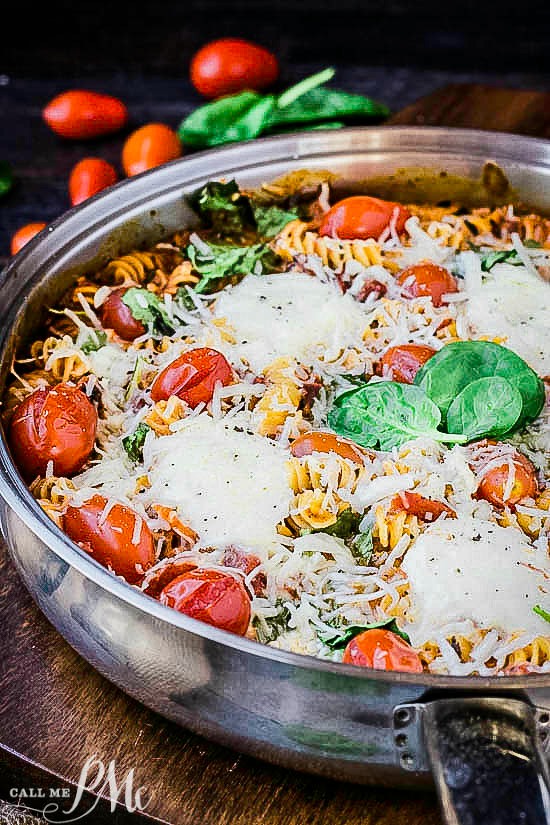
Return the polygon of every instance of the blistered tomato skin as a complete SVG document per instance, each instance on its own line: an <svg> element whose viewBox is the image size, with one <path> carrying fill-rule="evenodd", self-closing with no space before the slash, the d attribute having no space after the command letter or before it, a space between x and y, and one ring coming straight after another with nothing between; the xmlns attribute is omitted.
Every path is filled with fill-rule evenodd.
<svg viewBox="0 0 550 825"><path fill-rule="evenodd" d="M225 38L208 43L197 52L192 60L190 70L191 82L199 93L208 98L215 98L236 93L248 89L257 91L271 86L278 77L279 69L277 58L270 51L258 45L241 39Z"/></svg>
<svg viewBox="0 0 550 825"><path fill-rule="evenodd" d="M187 615L219 628L241 635L245 635L249 625L251 613L250 599L241 580L229 574L225 574L220 571L196 568L177 577L164 587L159 598L160 602Z"/></svg>
<svg viewBox="0 0 550 825"><path fill-rule="evenodd" d="M344 652L343 663L380 670L416 673L421 673L423 669L421 661L415 650L399 636L391 631L381 628L364 631L352 639L348 644Z"/></svg>
<svg viewBox="0 0 550 825"><path fill-rule="evenodd" d="M538 485L535 467L523 454L516 452L512 458L513 471L514 477L510 487L509 482L510 465L505 459L501 465L494 466L484 472L476 494L478 498L483 498L497 507L513 507L525 498L533 498L538 490Z"/></svg>
<svg viewBox="0 0 550 825"><path fill-rule="evenodd" d="M324 216L319 231L320 235L348 240L357 239L378 239L383 232L389 228L395 213L395 228L398 234L403 232L406 220L410 217L410 213L400 204L368 196L352 196L336 203Z"/></svg>
<svg viewBox="0 0 550 825"><path fill-rule="evenodd" d="M43 110L43 117L46 123L55 133L64 138L73 139L85 139L97 137L119 131L128 121L128 111L124 103L117 98L107 95L85 90L69 90L59 95L49 102Z"/></svg>
<svg viewBox="0 0 550 825"><path fill-rule="evenodd" d="M430 297L435 308L445 305L443 295L458 292L458 285L452 274L442 266L428 262L416 264L405 269L397 277L397 281L402 287L402 294L404 298Z"/></svg>
<svg viewBox="0 0 550 825"><path fill-rule="evenodd" d="M15 462L23 475L28 481L45 474L49 462L53 462L53 476L70 476L82 468L94 447L97 424L97 411L83 391L76 387L66 384L60 384L54 387L36 390L23 401L14 412L9 429L9 443Z"/></svg>
<svg viewBox="0 0 550 825"><path fill-rule="evenodd" d="M133 341L140 336L145 334L146 330L145 326L139 320L135 319L130 309L122 300L127 288L119 288L112 291L100 307L98 313L102 324L105 329L112 329L123 341Z"/></svg>
<svg viewBox="0 0 550 825"><path fill-rule="evenodd" d="M436 350L427 346L414 344L407 344L389 348L380 359L379 364L378 373L382 376L398 382L412 384L416 375L419 370L436 352Z"/></svg>
<svg viewBox="0 0 550 825"><path fill-rule="evenodd" d="M318 452L325 453L334 452L346 459L363 466L366 455L364 450L349 439L334 434L329 432L311 431L302 434L291 443L290 448L292 455L298 458L309 455L314 452Z"/></svg>
<svg viewBox="0 0 550 825"><path fill-rule="evenodd" d="M118 503L108 509L104 517L107 499L100 495L96 495L80 506L69 506L63 518L63 527L68 536L77 543L97 561L131 584L139 584L142 580L145 572L154 565L156 560L153 536L150 530L141 517L129 507Z"/></svg>
<svg viewBox="0 0 550 825"><path fill-rule="evenodd" d="M180 157L182 153L181 143L175 131L166 125L159 123L151 123L143 126L132 133L127 139L123 147L122 158L122 164L127 176L133 176Z"/></svg>
<svg viewBox="0 0 550 825"><path fill-rule="evenodd" d="M117 173L113 166L102 158L88 157L78 162L72 169L69 180L69 195L72 206L78 205L94 195L114 184L117 180Z"/></svg>
<svg viewBox="0 0 550 825"><path fill-rule="evenodd" d="M151 389L151 397L154 402L165 400L174 395L178 396L193 408L202 403L207 404L212 398L216 384L220 382L224 386L232 382L233 374L230 365L222 354L216 350L205 347L194 349L184 353L166 367L156 378Z"/></svg>
<svg viewBox="0 0 550 825"><path fill-rule="evenodd" d="M10 250L12 255L17 254L23 247L27 243L41 231L46 228L47 224L43 222L32 222L21 227L13 234L11 241Z"/></svg>

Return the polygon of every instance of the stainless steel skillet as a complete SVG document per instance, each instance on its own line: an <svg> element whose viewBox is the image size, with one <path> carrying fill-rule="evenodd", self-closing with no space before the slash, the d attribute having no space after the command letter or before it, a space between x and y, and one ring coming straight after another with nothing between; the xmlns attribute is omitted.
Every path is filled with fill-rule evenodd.
<svg viewBox="0 0 550 825"><path fill-rule="evenodd" d="M436 782L447 823L539 825L550 820L550 779L548 767L550 740L550 676L494 678L441 677L369 671L277 651L195 621L160 605L111 575L69 541L37 506L13 465L3 440L0 445L0 522L13 559L25 583L47 617L74 648L115 684L169 719L244 752L297 769L356 782L419 787ZM4 271L0 285L0 390L18 344L39 324L43 306L55 299L78 273L140 243L151 243L193 220L181 196L212 177L235 176L241 185L252 187L296 169L326 169L350 181L394 174L399 168L423 168L478 179L488 158L503 166L519 199L550 211L550 142L480 131L399 127L380 127L293 135L257 141L184 159L125 182L64 215L22 251Z"/></svg>

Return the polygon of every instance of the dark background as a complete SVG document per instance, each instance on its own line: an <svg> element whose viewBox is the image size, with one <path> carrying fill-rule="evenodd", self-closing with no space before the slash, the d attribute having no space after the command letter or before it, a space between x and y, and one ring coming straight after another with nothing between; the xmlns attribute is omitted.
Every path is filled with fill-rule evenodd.
<svg viewBox="0 0 550 825"><path fill-rule="evenodd" d="M68 208L67 181L72 165L87 154L103 156L119 168L122 143L129 130L153 119L175 127L201 100L188 81L190 56L205 42L221 36L244 36L270 48L280 57L282 86L330 64L338 68L333 86L370 95L385 102L394 111L447 82L476 80L518 88L550 90L550 2L521 2L517 0L362 0L195 0L135 2L55 2L36 4L10 3L10 25L4 24L0 50L0 158L11 162L18 180L12 192L0 202L0 259L8 255L9 237L21 224L39 220L50 221ZM129 106L131 122L125 133L90 142L66 142L54 136L41 121L41 108L55 95L71 87L92 89L120 96Z"/></svg>

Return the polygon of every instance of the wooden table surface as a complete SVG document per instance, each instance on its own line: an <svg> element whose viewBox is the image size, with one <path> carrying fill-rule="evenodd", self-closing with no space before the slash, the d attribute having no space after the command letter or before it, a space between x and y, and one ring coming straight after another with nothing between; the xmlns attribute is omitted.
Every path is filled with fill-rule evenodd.
<svg viewBox="0 0 550 825"><path fill-rule="evenodd" d="M115 759L117 780L121 781L132 768L135 772L134 786L145 786L149 797L147 814L175 825L391 825L436 825L441 822L434 796L354 786L279 769L215 745L173 725L126 696L99 675L69 647L41 615L16 574L4 548L0 547L0 624L3 644L0 665L0 743L58 775L58 779L44 777L32 767L22 767L16 756L0 748L0 797L8 801L14 787L68 787L77 780L86 759L95 755L106 765ZM550 137L550 94L542 92L506 91L486 86L454 85L413 104L392 119L396 123L438 124L492 128ZM112 814L97 810L82 821L91 823L128 821L123 812ZM0 822L17 822L13 808L0 807ZM21 804L42 810L47 800L21 800Z"/></svg>

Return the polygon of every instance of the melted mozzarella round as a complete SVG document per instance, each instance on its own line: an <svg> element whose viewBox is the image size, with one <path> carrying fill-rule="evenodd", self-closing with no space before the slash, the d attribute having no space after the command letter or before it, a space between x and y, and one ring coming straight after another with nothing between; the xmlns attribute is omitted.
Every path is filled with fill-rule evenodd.
<svg viewBox="0 0 550 825"><path fill-rule="evenodd" d="M365 312L351 296L342 294L333 286L303 273L288 273L264 276L249 275L234 287L225 289L215 301L214 316L225 319L235 335L237 353L258 374L277 358L292 358L308 365L308 359L342 351L348 347L361 345L362 337L367 325Z"/></svg>
<svg viewBox="0 0 550 825"><path fill-rule="evenodd" d="M235 423L214 420L205 414L187 420L181 430L171 435L148 439L144 453L147 471L152 484L148 494L152 502L175 508L182 521L199 533L201 545L219 547L234 543L261 549L277 539L276 526L288 513L292 492L290 488L286 464L290 453L265 438L235 428Z"/></svg>
<svg viewBox="0 0 550 825"><path fill-rule="evenodd" d="M548 634L549 625L532 610L536 604L549 604L550 582L539 568L546 562L542 553L531 546L524 535L513 527L501 527L494 523L474 518L447 520L433 525L417 538L406 554L402 568L409 578L411 597L411 608L408 615L410 623L406 629L414 646L419 646L434 638L439 630L449 623L470 620L485 629L497 628L507 634L514 632L527 632L532 638Z"/></svg>
<svg viewBox="0 0 550 825"><path fill-rule="evenodd" d="M471 331L474 336L485 335L504 339L503 344L519 354L540 376L550 375L550 349L547 345L547 332L550 315L550 284L523 267L502 263L494 266L489 273L484 273L473 288L467 290L469 299L466 310Z"/></svg>

